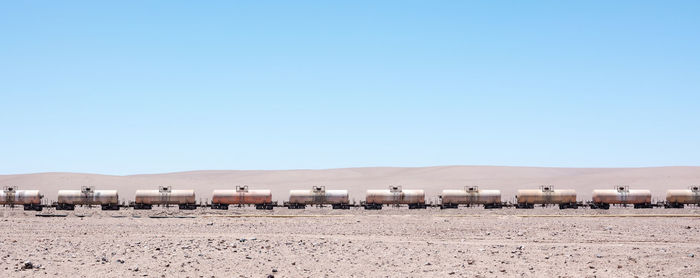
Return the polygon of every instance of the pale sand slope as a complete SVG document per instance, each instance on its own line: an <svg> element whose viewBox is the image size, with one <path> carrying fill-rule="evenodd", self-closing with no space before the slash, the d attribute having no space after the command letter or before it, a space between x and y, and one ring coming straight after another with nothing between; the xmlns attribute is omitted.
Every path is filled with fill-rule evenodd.
<svg viewBox="0 0 700 278"><path fill-rule="evenodd" d="M122 176L70 173L46 173L11 175L0 175L0 186L17 186L21 189L40 189L48 200L55 200L58 189L78 189L84 185L91 185L99 189L118 189L122 201L133 200L134 192L138 189L154 189L159 185L170 185L177 189L196 189L198 200L210 200L212 189L226 189L245 184L257 189L272 189L273 199L281 202L287 199L289 189L308 189L314 185L326 185L328 189L350 189L350 199L358 202L363 200L366 189L383 189L391 185L401 185L406 189L425 189L427 200L435 202L441 189L458 189L468 185L478 185L485 189L501 189L504 201L513 201L516 189L536 188L544 184L552 184L556 188L572 188L577 190L579 201L590 200L592 189L609 189L616 185L628 185L632 188L652 190L655 201L665 199L665 190L686 188L693 184L700 184L700 167L607 168L552 168L530 167L468 166L441 166L408 168L388 167L354 168L315 170L260 170L238 171L233 170L209 171L198 171L158 174Z"/></svg>

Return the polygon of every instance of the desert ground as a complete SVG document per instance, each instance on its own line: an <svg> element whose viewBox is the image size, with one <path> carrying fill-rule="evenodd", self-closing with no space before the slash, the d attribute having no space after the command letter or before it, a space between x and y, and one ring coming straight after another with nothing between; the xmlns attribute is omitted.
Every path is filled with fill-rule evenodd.
<svg viewBox="0 0 700 278"><path fill-rule="evenodd" d="M360 208L333 210L327 207L292 210L278 207L271 211L259 211L248 207L217 211L206 208L189 211L158 207L150 211L135 211L129 208L113 211L81 207L72 212L45 209L42 213L24 211L19 208L0 207L0 277L54 276L69 277L442 277L646 277L656 276L700 277L700 208L669 209L659 208L638 210L618 207L605 211L588 209L562 210L550 207L525 210L510 208L488 210L478 207L443 210L432 208L421 210L387 207L380 211L366 211ZM58 189L76 189L89 184L99 189L118 189L123 203L131 200L136 189L170 185L174 188L194 188L203 203L209 198L212 190L246 184L253 188L272 189L274 199L281 203L287 198L289 189L302 189L317 185L350 190L351 199L359 202L368 188L386 188L390 183L425 190L429 201L435 201L439 190L473 185L502 190L504 201L511 201L517 189L552 184L557 188L577 189L580 202L589 199L591 190L622 184L652 190L655 201L663 200L666 189L681 188L700 183L700 167L680 167L592 169L453 166L416 168L368 168L274 171L201 171L165 174L120 176L70 173L52 173L0 175L0 185L42 190L48 203L55 199ZM37 215L66 215L62 217L38 217Z"/></svg>
<svg viewBox="0 0 700 278"><path fill-rule="evenodd" d="M157 208L151 211L124 210L104 212L96 208L80 208L64 217L37 217L34 212L3 208L0 229L0 274L5 277L50 276L75 277L306 277L657 277L700 277L700 208L635 210L630 208L613 208L607 211L584 209L560 211L554 208L537 208L532 210L471 208L411 210L391 207L378 211L367 211L357 208L341 211L328 208L311 208L302 211L276 207L273 211L257 211L251 208L232 208L227 211L213 211L205 207L194 211L180 211L176 208ZM65 213L48 210L42 214Z"/></svg>

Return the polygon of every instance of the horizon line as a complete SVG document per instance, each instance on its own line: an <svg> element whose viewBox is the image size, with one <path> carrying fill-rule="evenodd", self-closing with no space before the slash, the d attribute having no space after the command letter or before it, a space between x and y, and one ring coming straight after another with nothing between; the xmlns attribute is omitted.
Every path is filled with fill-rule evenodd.
<svg viewBox="0 0 700 278"><path fill-rule="evenodd" d="M210 169L188 170L153 173L125 174L111 174L68 171L56 171L36 172L22 173L0 174L0 176L14 176L29 175L52 174L81 174L107 176L125 177L134 176L161 175L180 174L200 172L217 172L252 171L268 172L277 171L281 172L288 171L326 171L352 169L385 168L398 168L405 169L428 168L466 167L480 167L503 168L532 168L565 169L637 169L660 168L700 168L700 166L684 165L660 166L647 166L625 167L569 167L547 166L521 166L499 165L436 165L434 166L372 166L350 167L316 168L271 169Z"/></svg>

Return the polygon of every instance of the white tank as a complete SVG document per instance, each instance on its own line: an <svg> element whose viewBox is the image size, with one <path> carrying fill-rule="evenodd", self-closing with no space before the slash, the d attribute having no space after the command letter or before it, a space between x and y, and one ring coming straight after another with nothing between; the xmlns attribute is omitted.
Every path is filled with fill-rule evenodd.
<svg viewBox="0 0 700 278"><path fill-rule="evenodd" d="M576 191L572 189L555 189L551 186L543 186L539 189L523 189L517 191L516 199L518 204L565 204L576 203Z"/></svg>
<svg viewBox="0 0 700 278"><path fill-rule="evenodd" d="M501 194L500 190L488 190L480 189L475 186L473 187L466 187L465 189L453 190L449 189L443 190L441 195L443 204L479 204L483 205L488 204L497 204L501 203Z"/></svg>
<svg viewBox="0 0 700 278"><path fill-rule="evenodd" d="M310 190L290 190L289 203L295 204L308 205L317 205L330 204L334 205L339 204L349 204L349 197L348 190L326 190L324 186L315 186Z"/></svg>
<svg viewBox="0 0 700 278"><path fill-rule="evenodd" d="M668 190L666 195L666 199L668 203L683 204L696 204L700 205L700 187L694 186L689 189L682 189Z"/></svg>
<svg viewBox="0 0 700 278"><path fill-rule="evenodd" d="M76 205L98 205L119 204L119 198L117 190L94 190L91 188L84 188L81 190L58 190L58 196L57 201L59 204Z"/></svg>
<svg viewBox="0 0 700 278"><path fill-rule="evenodd" d="M650 190L646 190L630 189L624 186L613 189L593 190L592 197L593 203L606 204L650 204L652 195Z"/></svg>
<svg viewBox="0 0 700 278"><path fill-rule="evenodd" d="M155 205L190 204L195 204L196 200L195 195L195 190L191 189L184 190L178 189L167 189L170 191L158 190L137 190L135 194L135 204Z"/></svg>
<svg viewBox="0 0 700 278"><path fill-rule="evenodd" d="M12 188L7 188L6 190L0 191L0 205L37 205L41 204L41 200L44 196L37 190L15 190Z"/></svg>
<svg viewBox="0 0 700 278"><path fill-rule="evenodd" d="M388 189L372 190L366 190L366 204L383 204L425 204L425 195L424 190L403 189L399 186L392 186Z"/></svg>

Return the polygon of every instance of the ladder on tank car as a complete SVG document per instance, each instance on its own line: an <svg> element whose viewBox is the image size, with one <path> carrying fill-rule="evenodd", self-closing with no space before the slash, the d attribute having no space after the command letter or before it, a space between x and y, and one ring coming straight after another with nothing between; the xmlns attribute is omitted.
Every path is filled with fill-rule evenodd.
<svg viewBox="0 0 700 278"><path fill-rule="evenodd" d="M159 186L158 188L160 195L161 199L161 203L164 204L165 207L168 208L170 207L170 199L172 191L172 186Z"/></svg>
<svg viewBox="0 0 700 278"><path fill-rule="evenodd" d="M5 194L5 204L7 204L10 208L14 208L15 202L16 202L15 198L17 187L11 186L5 186L4 188L3 186L3 191Z"/></svg>

